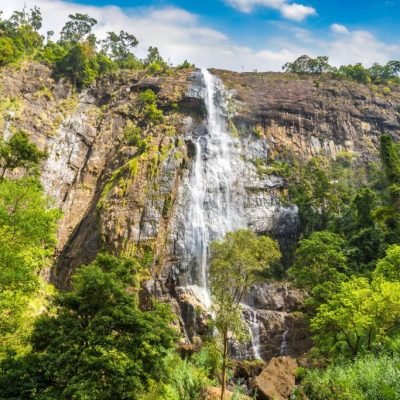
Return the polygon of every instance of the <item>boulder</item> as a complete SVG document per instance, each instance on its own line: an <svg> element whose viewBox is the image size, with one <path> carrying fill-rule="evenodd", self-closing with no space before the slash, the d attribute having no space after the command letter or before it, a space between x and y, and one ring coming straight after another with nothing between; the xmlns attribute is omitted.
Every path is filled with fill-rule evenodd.
<svg viewBox="0 0 400 400"><path fill-rule="evenodd" d="M203 400L220 400L221 394L221 388L217 387L208 387L204 389L203 394ZM233 397L234 393L230 392L231 391L226 391L225 393L224 400L231 400ZM235 397L239 400L251 400L251 398L245 395L240 395L239 397Z"/></svg>
<svg viewBox="0 0 400 400"><path fill-rule="evenodd" d="M290 357L284 356L286 357L281 357L273 358L259 376L254 379L252 383L252 387L257 393L257 400L284 400L288 399L295 385L295 373L298 367L296 360Z"/></svg>

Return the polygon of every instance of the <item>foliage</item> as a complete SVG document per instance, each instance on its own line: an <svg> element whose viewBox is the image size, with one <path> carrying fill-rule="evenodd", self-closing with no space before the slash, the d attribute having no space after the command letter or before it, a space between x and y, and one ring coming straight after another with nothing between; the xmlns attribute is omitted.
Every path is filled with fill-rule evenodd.
<svg viewBox="0 0 400 400"><path fill-rule="evenodd" d="M171 353L167 358L165 362L167 367L167 383L161 385L157 382L152 383L149 390L140 400L198 400L202 399L202 394L203 388L210 385L212 381L208 378L206 370L200 367L191 359L186 359L182 360L176 353Z"/></svg>
<svg viewBox="0 0 400 400"><path fill-rule="evenodd" d="M400 281L400 245L392 245L386 250L386 254L384 258L378 260L376 268L374 272L374 277L383 277L383 278L393 282Z"/></svg>
<svg viewBox="0 0 400 400"><path fill-rule="evenodd" d="M77 87L82 87L90 85L96 78L98 74L95 67L95 53L93 48L89 42L85 42L83 43L79 43L70 48L62 58L56 61L55 68L55 74L58 78L64 76L69 78Z"/></svg>
<svg viewBox="0 0 400 400"><path fill-rule="evenodd" d="M349 361L340 361L323 371L319 370L313 370L307 373L302 382L302 389L309 400L394 400L400 398L400 385L399 374L400 356L397 354L393 355L383 354L376 356L373 354L358 356L353 362Z"/></svg>
<svg viewBox="0 0 400 400"><path fill-rule="evenodd" d="M139 102L140 110L145 119L150 123L159 123L163 121L163 112L157 106L157 96L151 89L147 89L139 94Z"/></svg>
<svg viewBox="0 0 400 400"><path fill-rule="evenodd" d="M212 307L215 313L214 323L222 343L222 384L221 399L223 399L225 389L228 352L228 341L232 339L243 342L247 337L247 332L242 319L240 303L246 290L261 279L261 273L280 258L281 254L277 243L267 236L257 237L254 232L242 229L235 232L227 233L224 239L211 243L211 260L209 278L212 301Z"/></svg>
<svg viewBox="0 0 400 400"><path fill-rule="evenodd" d="M148 52L147 56L143 61L144 64L148 71L155 74L157 73L161 73L166 71L168 67L168 65L165 60L161 56L157 47L154 47L150 46L148 50Z"/></svg>
<svg viewBox="0 0 400 400"><path fill-rule="evenodd" d="M135 125L130 122L128 122L124 130L124 138L128 146L134 146L138 148L139 153L143 153L147 151L149 149L150 145L149 141L145 138L142 138L142 132L141 128Z"/></svg>
<svg viewBox="0 0 400 400"><path fill-rule="evenodd" d="M370 283L367 278L360 278L354 277L347 282L343 282L337 292L331 296L327 302L319 307L316 315L311 321L311 329L314 334L313 338L321 350L330 353L338 354L349 352L355 356L363 349L371 350L373 345L377 343L383 344L388 339L388 335L397 327L400 320L400 282L387 281L381 278L376 279Z"/></svg>
<svg viewBox="0 0 400 400"><path fill-rule="evenodd" d="M93 26L97 24L97 21L93 18L86 14L77 13L69 16L69 20L61 30L60 39L61 43L69 43L76 44L81 41L91 33Z"/></svg>
<svg viewBox="0 0 400 400"><path fill-rule="evenodd" d="M369 68L364 67L360 62L353 65L340 66L338 69L330 65L328 57L324 56L319 56L315 58L312 58L304 54L293 62L286 63L282 68L285 72L300 74L317 74L315 75L327 74L331 77L336 78L346 78L360 83L389 84L400 84L400 61L389 61L386 65L382 65L375 63Z"/></svg>
<svg viewBox="0 0 400 400"><path fill-rule="evenodd" d="M15 11L9 19L0 19L0 67L9 64L14 64L26 59L30 60L34 59L44 63L54 68L54 77L58 79L65 77L71 81L78 89L89 86L98 78L119 69L126 69L145 70L150 74L169 73L170 69L168 64L161 56L156 47L149 47L147 57L143 60L138 59L133 52L138 44L137 38L132 34L122 30L118 33L108 31L106 38L102 40L98 40L92 31L97 21L89 15L80 13L71 14L60 33L60 39L56 42L52 41L53 31L49 31L46 38L38 33L42 25L42 16L39 8L34 7L28 11L26 7L21 11ZM189 63L185 61L178 69L194 67Z"/></svg>
<svg viewBox="0 0 400 400"><path fill-rule="evenodd" d="M308 238L300 241L295 253L295 260L292 267L288 270L289 275L299 287L305 288L310 291L313 297L312 302L318 304L322 302L334 292L338 287L340 283L347 279L348 268L347 265L347 258L344 252L345 241L341 237L334 233L325 231L315 232Z"/></svg>
<svg viewBox="0 0 400 400"><path fill-rule="evenodd" d="M132 57L134 57L132 52L134 48L138 45L138 41L135 36L124 31L120 31L119 35L113 32L108 32L107 37L103 42L103 51L113 60L120 63L126 62L128 60Z"/></svg>
<svg viewBox="0 0 400 400"><path fill-rule="evenodd" d="M23 168L26 170L31 170L38 166L41 161L46 157L45 153L39 150L35 144L30 141L28 136L24 131L19 131L11 136L9 141L0 140L0 157L1 179L5 176L6 172L10 172L17 168Z"/></svg>
<svg viewBox="0 0 400 400"><path fill-rule="evenodd" d="M118 260L111 256L103 255L92 264L79 269L73 278L73 290L55 295L51 308L38 318L31 338L32 352L24 357L6 361L1 364L0 398L35 398L58 399L62 398L131 399L138 399L152 381L158 381L166 372L165 359L173 345L176 333L170 326L172 315L166 306L155 304L151 311L142 311L138 308L135 298L127 289L132 283L132 276L137 266L128 260ZM14 384L23 378L25 385Z"/></svg>
<svg viewBox="0 0 400 400"><path fill-rule="evenodd" d="M56 223L60 213L55 209L51 209L49 200L43 196L42 188L37 180L33 178L24 178L16 181L4 180L0 181L0 295L0 351L10 348L9 343L15 333L24 321L29 302L33 295L40 289L41 279L38 275L41 269L48 265L55 243Z"/></svg>
<svg viewBox="0 0 400 400"><path fill-rule="evenodd" d="M286 63L282 68L285 72L306 74L304 73L316 74L320 74L332 71L333 69L329 64L329 59L325 56L320 56L314 59L306 55L303 55L291 63Z"/></svg>
<svg viewBox="0 0 400 400"><path fill-rule="evenodd" d="M177 69L190 69L195 68L195 65L189 62L188 60L184 60L182 63L177 66Z"/></svg>
<svg viewBox="0 0 400 400"><path fill-rule="evenodd" d="M0 37L0 66L2 66L14 61L15 57L14 43L13 42L11 38L5 37Z"/></svg>

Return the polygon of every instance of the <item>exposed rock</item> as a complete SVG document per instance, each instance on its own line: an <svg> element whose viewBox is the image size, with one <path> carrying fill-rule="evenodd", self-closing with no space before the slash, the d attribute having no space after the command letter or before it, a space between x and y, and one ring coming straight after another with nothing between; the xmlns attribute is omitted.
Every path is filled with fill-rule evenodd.
<svg viewBox="0 0 400 400"><path fill-rule="evenodd" d="M138 72L121 73L111 78L105 78L78 95L65 80L55 81L48 67L35 63L27 63L18 70L2 68L0 75L1 100L0 125L4 138L8 138L14 130L24 129L41 149L46 149L49 156L43 166L42 183L47 193L64 212L58 231L57 258L52 276L53 282L61 288L67 287L73 270L81 264L91 262L101 248L119 255L147 255L148 263L140 298L144 309L151 295L168 303L180 317L180 325L190 342L198 333L206 332L204 302L197 294L183 290L185 273L183 269L185 213L189 177L195 152L194 139L206 133L204 87L199 73L186 70L177 71L171 76L148 77ZM362 163L378 156L379 135L384 131L396 138L400 138L400 89L393 88L391 94L383 95L380 88L344 81L304 78L274 73L257 74L214 71L223 81L228 90L230 110L226 110L235 145L241 149L235 173L240 179L234 193L242 199L246 225L261 234L268 233L278 239L284 249L297 238L299 222L296 205L290 205L285 197L287 185L281 176L260 173L256 163L268 164L273 158L284 159L290 156L303 160L319 153L333 158L341 150L357 152ZM280 282L275 284L264 284L252 288L246 301L259 335L260 355L266 360L279 355L285 338L285 355L300 356L311 346L302 307L305 293ZM149 126L138 118L138 93L149 88L156 92L158 104L165 114L165 122ZM125 146L122 133L128 121L133 121L145 129L144 134L150 148L144 152L133 146ZM253 354L248 346L243 350L244 358Z"/></svg>
<svg viewBox="0 0 400 400"><path fill-rule="evenodd" d="M209 387L204 389L203 396L203 400L220 400L221 398L221 388L213 387ZM233 396L235 394L229 391L226 391L224 397L225 400L231 400ZM239 400L250 400L250 397L244 395L240 395L236 397Z"/></svg>
<svg viewBox="0 0 400 400"><path fill-rule="evenodd" d="M259 376L256 377L252 383L253 388L257 391L257 399L262 400L288 400L295 384L295 374L298 367L297 363L292 357L283 357L273 358Z"/></svg>
<svg viewBox="0 0 400 400"><path fill-rule="evenodd" d="M400 97L400 90L398 86L393 86L391 95L385 96L383 89L344 80L334 80L311 76L302 77L278 73L235 73L228 71L214 70L213 72L220 76L226 85L232 92L237 105L236 114L233 121L239 132L247 132L257 126L259 135L264 138L275 156L284 158L288 151L303 159L314 155L321 154L334 157L338 152L343 150L357 152L364 161L376 157L380 133L385 132L399 139L400 135L399 117Z"/></svg>

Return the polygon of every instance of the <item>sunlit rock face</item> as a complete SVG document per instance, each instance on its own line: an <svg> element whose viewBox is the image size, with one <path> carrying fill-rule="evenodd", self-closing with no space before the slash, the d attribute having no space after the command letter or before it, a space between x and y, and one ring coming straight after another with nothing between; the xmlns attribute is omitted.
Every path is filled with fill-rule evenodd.
<svg viewBox="0 0 400 400"><path fill-rule="evenodd" d="M0 88L5 107L1 108L0 125L5 139L15 130L24 129L39 147L49 153L40 176L45 190L63 212L58 231L57 257L52 275L53 282L62 288L67 287L75 267L92 260L100 250L123 255L152 253L149 259L149 281L143 285L142 302L152 295L172 304L188 340L205 330L204 320L210 301L207 288L207 267L210 241L223 237L226 232L242 227L277 238L284 252L297 237L299 223L297 207L285 199L287 184L281 176L263 174L256 166L272 159L284 159L289 153L301 162L317 154L333 157L340 151L350 151L359 155L360 163L377 158L380 133L385 132L396 138L400 137L400 95L398 87L388 95L352 82L297 77L274 73L261 74L190 70L175 71L172 76L150 77L134 72L102 80L79 94L65 81L55 81L47 67L31 63L17 71L3 68L0 75ZM231 348L236 357L268 359L284 351L285 355L299 355L310 346L306 325L301 316L304 294L283 283L261 285L251 289L245 301L244 314L252 340L244 346ZM162 124L154 124L142 129L150 147L142 154L124 142L124 130L128 120L145 127L138 114L138 93L151 88L157 95L157 104L164 111L165 119Z"/></svg>

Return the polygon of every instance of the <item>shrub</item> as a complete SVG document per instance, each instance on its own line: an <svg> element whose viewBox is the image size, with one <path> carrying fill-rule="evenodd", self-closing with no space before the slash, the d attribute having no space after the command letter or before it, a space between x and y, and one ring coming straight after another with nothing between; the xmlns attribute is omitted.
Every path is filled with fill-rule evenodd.
<svg viewBox="0 0 400 400"><path fill-rule="evenodd" d="M303 389L309 400L346 400L350 399L355 400L395 400L400 398L400 357L398 354L391 356L385 354L377 356L371 354L358 357L353 362L347 361L338 363L329 367L325 371L317 370L313 370L307 373L302 383Z"/></svg>

